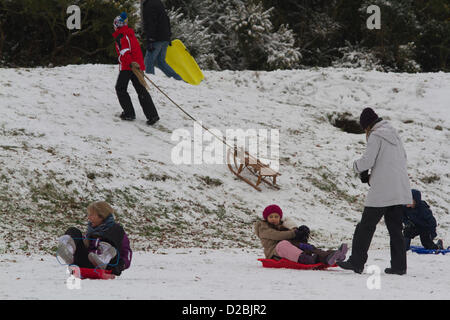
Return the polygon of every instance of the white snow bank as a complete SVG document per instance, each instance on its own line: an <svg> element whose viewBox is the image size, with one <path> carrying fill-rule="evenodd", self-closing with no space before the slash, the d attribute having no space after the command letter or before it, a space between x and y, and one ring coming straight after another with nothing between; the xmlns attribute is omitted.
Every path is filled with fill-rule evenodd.
<svg viewBox="0 0 450 320"><path fill-rule="evenodd" d="M107 300L111 299L192 300L281 300L334 299L450 299L449 285L450 279L448 271L449 255L420 255L408 252L408 272L406 276L384 275L384 268L389 266L390 255L388 250L370 250L366 271L361 275L338 268L332 268L325 271L312 271L263 268L257 258L261 257L261 250L208 250L196 249L182 250L168 249L153 253L136 253L131 268L114 280L82 280L78 289L74 289L75 283L68 287L66 282L69 276L65 266L60 265L52 255L1 255L0 260L0 299L90 299ZM369 269L372 264L381 271L377 279L377 273Z"/></svg>

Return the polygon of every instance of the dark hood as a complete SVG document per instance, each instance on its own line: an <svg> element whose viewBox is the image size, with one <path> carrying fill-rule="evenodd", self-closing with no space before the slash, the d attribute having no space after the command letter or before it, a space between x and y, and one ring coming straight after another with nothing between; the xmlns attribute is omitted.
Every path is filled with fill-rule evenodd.
<svg viewBox="0 0 450 320"><path fill-rule="evenodd" d="M416 206L422 205L421 204L421 192L415 189L412 189L412 196L416 204Z"/></svg>

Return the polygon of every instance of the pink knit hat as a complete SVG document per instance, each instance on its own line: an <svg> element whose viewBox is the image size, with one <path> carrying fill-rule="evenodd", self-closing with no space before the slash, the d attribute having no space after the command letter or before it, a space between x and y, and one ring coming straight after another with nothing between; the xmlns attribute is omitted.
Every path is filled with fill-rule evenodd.
<svg viewBox="0 0 450 320"><path fill-rule="evenodd" d="M277 205L273 204L266 207L263 212L263 216L264 220L267 220L267 218L270 214L275 213L279 214L280 218L281 219L283 215L282 209Z"/></svg>

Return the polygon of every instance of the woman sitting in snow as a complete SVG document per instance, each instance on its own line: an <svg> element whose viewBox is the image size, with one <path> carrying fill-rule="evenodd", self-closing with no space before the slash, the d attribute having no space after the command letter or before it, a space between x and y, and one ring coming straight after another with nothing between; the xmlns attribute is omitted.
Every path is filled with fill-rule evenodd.
<svg viewBox="0 0 450 320"><path fill-rule="evenodd" d="M69 228L63 236L59 238L57 253L68 265L75 265L81 268L96 268L112 270L112 274L120 275L123 270L129 268L132 257L132 252L127 235L121 225L116 223L113 216L114 210L107 202L99 201L90 204L87 208L88 216L88 225L86 234L84 237L81 231L74 227Z"/></svg>
<svg viewBox="0 0 450 320"><path fill-rule="evenodd" d="M443 244L442 240L438 240L436 244L432 240L437 236L436 229L437 224L435 219L429 206L425 201L421 200L421 192L415 189L412 189L413 204L403 206L403 221L404 227L403 234L405 238L406 250L410 249L411 240L415 237L419 235L422 244L425 249L443 249Z"/></svg>
<svg viewBox="0 0 450 320"><path fill-rule="evenodd" d="M332 250L324 251L319 249L307 243L310 232L308 226L302 226L298 228L289 228L288 221L282 221L283 213L280 207L276 205L268 205L263 212L263 219L255 223L255 232L264 247L264 251L266 259L278 259L283 258L303 264L311 264L322 263L332 265L337 261L344 261L347 250L347 244L342 244L338 250L330 251Z"/></svg>

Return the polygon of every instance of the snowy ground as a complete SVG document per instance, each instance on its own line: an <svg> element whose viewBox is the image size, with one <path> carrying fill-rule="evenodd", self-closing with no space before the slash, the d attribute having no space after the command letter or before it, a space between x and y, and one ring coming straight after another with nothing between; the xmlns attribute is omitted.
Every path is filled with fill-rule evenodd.
<svg viewBox="0 0 450 320"><path fill-rule="evenodd" d="M330 249L344 242L351 243L354 228L360 217L367 187L351 174L351 162L361 155L365 147L364 135L347 133L330 124L339 115L345 114L356 121L364 106L371 106L398 129L408 154L408 168L412 187L420 189L430 205L439 224L438 235L447 246L450 242L450 93L450 73L395 74L336 68L266 72L205 72L205 80L197 87L166 78L160 73L151 78L174 100L209 128L214 128L225 134L227 129L279 130L279 182L281 191L265 188L260 193L233 176L225 165L175 165L171 154L179 142L173 135L181 129L194 134L193 123L154 88L151 93L162 119L155 127L147 127L133 87L128 87L138 116L135 122L121 122L116 115L121 112L114 89L118 68L110 65L83 65L52 68L18 69L0 69L0 249L1 269L9 270L8 277L3 272L0 288L2 297L69 298L79 293L64 288L65 271L53 259L57 238L70 226L86 227L86 206L92 201L106 198L117 210L117 219L129 234L136 257L132 268L121 279L101 284L85 281L81 292L94 296L97 285L119 287L126 282L132 282L139 290L115 290L120 298L190 298L190 293L199 298L250 298L269 295L262 279L282 279L280 285L272 283L284 299L296 298L294 276L311 285L311 297L335 297L328 290L342 290L339 297L372 297L445 298L445 274L440 272L448 256L410 257L408 276L397 279L382 274L382 290L365 290L365 278L341 271L301 272L262 269L255 259L262 254L259 241L253 233L253 224L267 204L275 203L281 206L285 215L311 227L313 244ZM387 230L381 221L373 240L371 259L378 259L382 271L389 263ZM280 293L285 286L293 286L290 294ZM193 255L179 254L171 250L192 251ZM166 255L150 254L156 250L171 252ZM209 287L214 281L219 282L221 290ZM214 249L203 256L198 252L204 249ZM233 277L243 280L234 282L222 280ZM255 250L250 254L238 254L242 250ZM190 285L184 291L177 282ZM192 267L183 262L193 258ZM27 260L37 260L36 264L28 265ZM61 274L52 280L50 274Z"/></svg>
<svg viewBox="0 0 450 320"><path fill-rule="evenodd" d="M321 299L450 299L448 264L450 260L450 255L420 255L408 252L408 274L404 276L385 275L383 271L389 264L389 250L373 250L369 252L369 258L365 272L361 275L338 268L332 268L325 271L308 271L284 269L264 269L256 259L261 255L259 251L242 249L238 250L167 249L154 253L137 253L134 258L133 266L120 277L113 280L82 280L79 289L74 288L77 284L71 281L72 289L66 283L68 276L65 266L60 265L53 256L43 256L3 255L0 259L0 299L122 299L207 300L288 300ZM378 279L377 272L370 269L370 265L375 265L381 272Z"/></svg>

